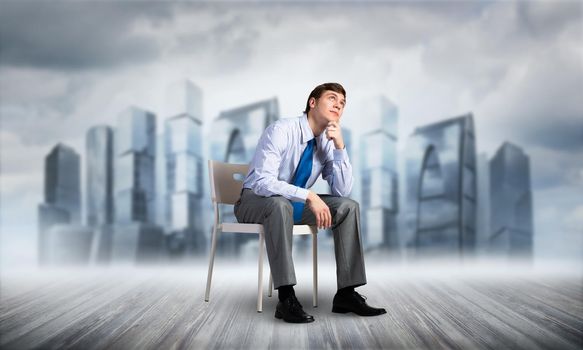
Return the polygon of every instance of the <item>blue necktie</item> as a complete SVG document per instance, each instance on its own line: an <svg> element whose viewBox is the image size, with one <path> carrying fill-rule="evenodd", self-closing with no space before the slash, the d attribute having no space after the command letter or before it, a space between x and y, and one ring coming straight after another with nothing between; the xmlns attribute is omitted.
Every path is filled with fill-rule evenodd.
<svg viewBox="0 0 583 350"><path fill-rule="evenodd" d="M308 143L306 148L302 154L297 168L294 177L292 184L299 187L305 188L307 182L310 176L312 171L313 159L313 152L315 144L315 137L308 142ZM292 202L294 223L301 221L302 214L305 204L304 202Z"/></svg>

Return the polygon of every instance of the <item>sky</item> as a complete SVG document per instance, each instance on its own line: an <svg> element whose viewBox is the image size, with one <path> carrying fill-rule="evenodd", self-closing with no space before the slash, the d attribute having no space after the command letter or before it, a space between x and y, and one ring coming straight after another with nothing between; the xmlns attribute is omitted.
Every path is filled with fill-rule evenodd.
<svg viewBox="0 0 583 350"><path fill-rule="evenodd" d="M358 111L372 96L386 95L399 109L398 148L404 156L407 140L416 127L470 112L474 114L478 152L491 156L505 140L517 144L530 156L535 218L535 252L537 259L583 259L583 32L583 4L576 1L513 2L509 1L468 2L464 1L368 2L223 2L216 4L195 2L87 1L0 1L0 238L2 261L29 261L36 252L37 205L42 202L44 157L57 142L64 142L84 154L85 131L97 124L115 125L118 114L130 104L145 108L163 117L164 95L169 84L187 78L203 89L203 110L205 131L220 111L277 96L282 118L300 115L311 88L325 81L341 82L347 90L347 104L342 123L358 137L366 120Z"/></svg>

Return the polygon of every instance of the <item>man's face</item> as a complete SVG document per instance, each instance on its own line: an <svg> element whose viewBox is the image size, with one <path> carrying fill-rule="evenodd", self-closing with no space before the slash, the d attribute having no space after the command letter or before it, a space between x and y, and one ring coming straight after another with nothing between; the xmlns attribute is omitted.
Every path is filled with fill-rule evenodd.
<svg viewBox="0 0 583 350"><path fill-rule="evenodd" d="M312 98L310 102L310 107L315 117L323 122L324 121L331 122L329 121L334 121L338 122L340 119L344 110L345 102L344 96L340 93L335 92L330 90L327 90L317 99Z"/></svg>

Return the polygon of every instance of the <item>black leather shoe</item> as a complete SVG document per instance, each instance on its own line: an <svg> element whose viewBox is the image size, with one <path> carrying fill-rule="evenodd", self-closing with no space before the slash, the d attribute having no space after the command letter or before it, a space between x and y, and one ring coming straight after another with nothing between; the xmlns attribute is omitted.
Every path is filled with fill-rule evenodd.
<svg viewBox="0 0 583 350"><path fill-rule="evenodd" d="M333 300L333 305L332 312L337 313L345 313L352 312L358 315L363 316L375 316L385 314L386 310L383 308L375 308L367 305L365 297L354 291L355 292L348 293L336 294Z"/></svg>
<svg viewBox="0 0 583 350"><path fill-rule="evenodd" d="M283 301L279 301L276 307L275 318L282 319L286 322L291 323L309 323L314 321L314 317L305 313L302 306L297 299L295 295L292 295Z"/></svg>

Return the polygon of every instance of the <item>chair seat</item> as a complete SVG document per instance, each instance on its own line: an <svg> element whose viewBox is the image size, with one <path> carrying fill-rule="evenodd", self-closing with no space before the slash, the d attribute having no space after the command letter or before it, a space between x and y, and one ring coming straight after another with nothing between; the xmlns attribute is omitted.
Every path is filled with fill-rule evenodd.
<svg viewBox="0 0 583 350"><path fill-rule="evenodd" d="M222 223L219 229L223 232L233 232L250 233L254 233L256 234L264 232L263 225L259 224L234 223Z"/></svg>
<svg viewBox="0 0 583 350"><path fill-rule="evenodd" d="M230 232L253 233L263 233L264 231L263 225L259 224L237 223L222 223L220 226L220 230L223 232ZM294 225L293 230L293 235L305 235L314 234L318 231L316 227L312 227L308 225Z"/></svg>
<svg viewBox="0 0 583 350"><path fill-rule="evenodd" d="M316 234L318 230L317 227L313 226L305 225L294 225L293 230L293 234L296 235L303 235Z"/></svg>

